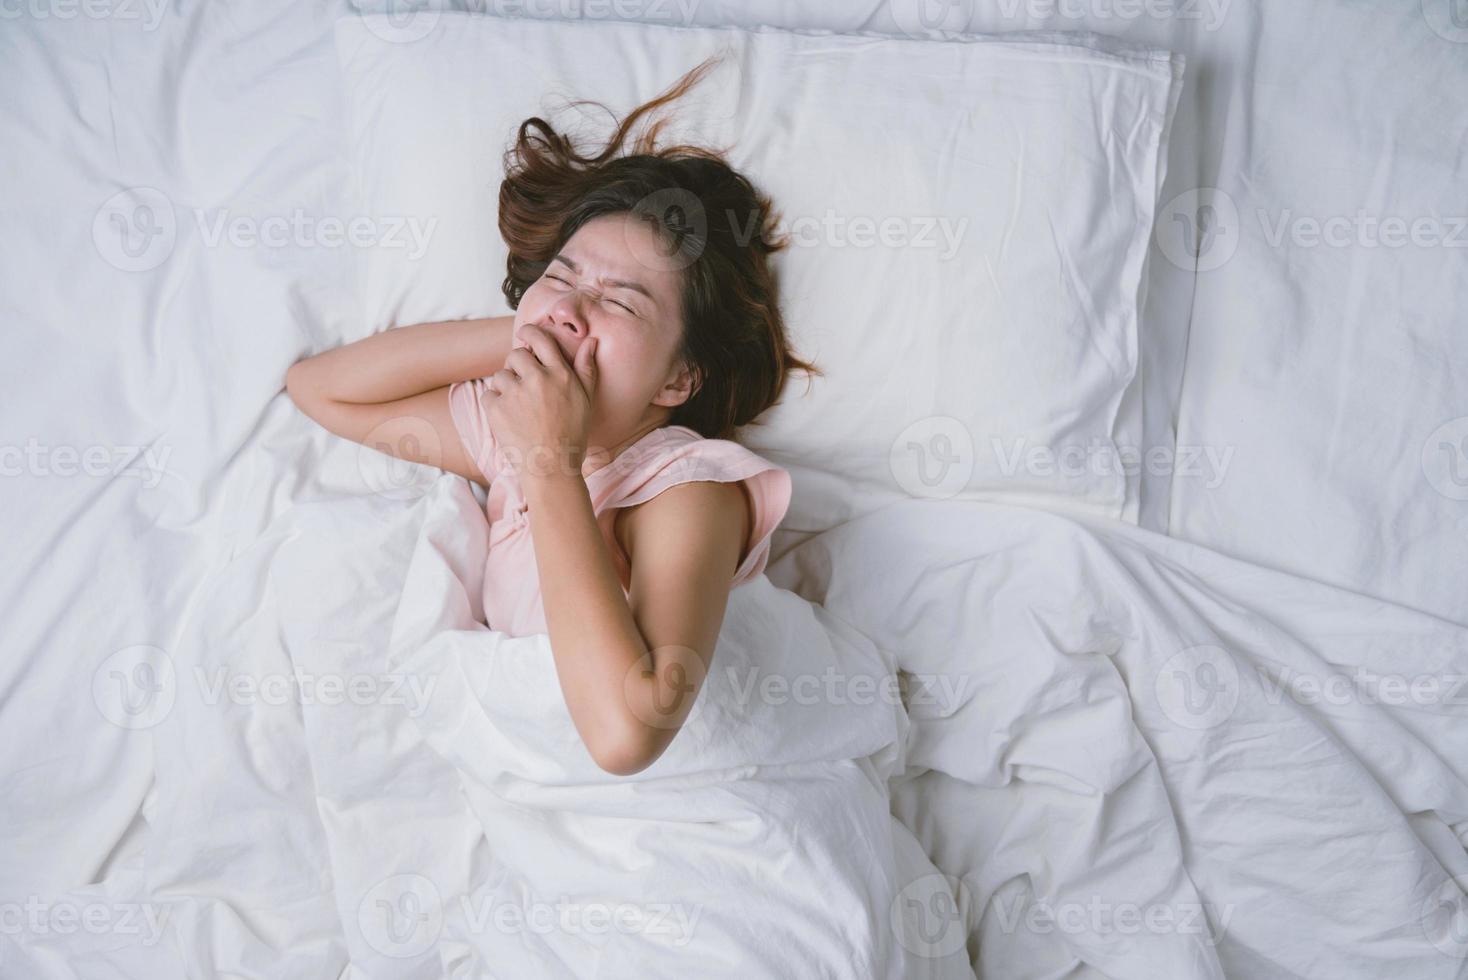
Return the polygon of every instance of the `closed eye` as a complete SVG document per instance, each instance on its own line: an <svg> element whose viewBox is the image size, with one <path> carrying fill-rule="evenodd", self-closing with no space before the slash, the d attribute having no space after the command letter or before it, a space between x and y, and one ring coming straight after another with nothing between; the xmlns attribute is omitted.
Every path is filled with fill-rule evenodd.
<svg viewBox="0 0 1468 980"><path fill-rule="evenodd" d="M624 303L618 300L607 298L609 302L621 308L630 315L635 317L639 316L636 310ZM570 282L562 277L549 272L545 272L544 277L555 281L564 285L571 286Z"/></svg>

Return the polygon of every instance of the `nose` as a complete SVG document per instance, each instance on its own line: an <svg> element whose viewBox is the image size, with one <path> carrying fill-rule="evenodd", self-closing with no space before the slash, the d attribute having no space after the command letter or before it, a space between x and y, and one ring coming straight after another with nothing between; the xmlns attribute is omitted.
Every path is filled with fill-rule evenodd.
<svg viewBox="0 0 1468 980"><path fill-rule="evenodd" d="M572 289L559 296L547 312L547 318L553 332L563 332L568 334L572 340L578 342L588 335L587 321L582 306L583 298L580 290Z"/></svg>

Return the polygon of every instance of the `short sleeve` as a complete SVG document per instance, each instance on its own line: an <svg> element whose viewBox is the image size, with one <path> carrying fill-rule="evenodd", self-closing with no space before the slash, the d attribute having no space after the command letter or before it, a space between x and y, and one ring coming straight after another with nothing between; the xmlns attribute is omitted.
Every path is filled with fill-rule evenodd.
<svg viewBox="0 0 1468 980"><path fill-rule="evenodd" d="M487 483L492 483L499 469L496 450L497 446L483 409L482 399L488 391L486 379L479 378L451 384L448 388L448 399L451 418L467 453L485 477Z"/></svg>
<svg viewBox="0 0 1468 980"><path fill-rule="evenodd" d="M767 468L745 479L753 506L753 522L750 551L736 574L734 585L739 585L762 574L769 560L773 533L785 516L792 499L792 481L788 471L769 463Z"/></svg>
<svg viewBox="0 0 1468 980"><path fill-rule="evenodd" d="M700 481L730 482L743 481L748 489L752 512L751 530L743 560L735 573L733 586L738 586L762 574L768 563L773 533L788 511L792 495L792 480L788 472L738 443L728 440L697 437L683 442L659 447L647 459L658 459L656 465L640 466L623 485L613 506L635 506L651 499L667 488L682 483Z"/></svg>

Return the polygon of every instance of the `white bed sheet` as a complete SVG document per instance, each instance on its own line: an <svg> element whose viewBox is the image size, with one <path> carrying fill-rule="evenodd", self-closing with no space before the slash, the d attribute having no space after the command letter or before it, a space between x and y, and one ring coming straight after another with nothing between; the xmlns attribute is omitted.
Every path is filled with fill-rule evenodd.
<svg viewBox="0 0 1468 980"><path fill-rule="evenodd" d="M282 516L294 503L355 495L402 480L406 497L426 486L378 459L315 435L279 391L286 367L303 353L360 337L348 261L313 228L272 249L211 239L218 220L331 216L343 173L331 25L345 4L155 5L27 5L0 30L0 74L13 96L0 111L0 200L9 233L0 241L3 503L10 560L0 578L7 627L0 662L0 899L87 902L111 927L0 935L0 973L33 976L182 976L189 961L244 976L348 976L344 916L326 869L329 824L318 810L309 736L301 712L260 708L211 717L223 743L139 725L161 702L120 698L160 682L158 650L186 665L220 652L202 643L214 636L281 668L276 619L265 599ZM1464 349L1450 333L1464 283L1455 250L1265 249L1256 220L1229 263L1195 278L1155 252L1144 339L1149 445L1210 444L1237 452L1221 487L1164 478L1144 484L1144 519L1244 557L1462 621L1463 503L1434 489L1432 434L1463 414ZM1430 0L1385 12L1342 3L1231 5L1216 29L1200 18L1054 13L1045 5L952 6L972 29L1092 29L1183 50L1190 61L1164 196L1221 185L1248 219L1256 207L1452 216L1448 181L1461 181L1463 51L1441 5ZM1405 910L1415 887L1424 907L1462 866L1461 753L1399 711L1365 715L1380 745L1321 734L1347 790L1380 787L1365 810L1349 791L1335 816L1344 838L1371 818L1406 863L1390 873L1391 909ZM1347 622L1371 632L1458 637L1447 624L1149 537L1114 569L1158 549L1192 556L1141 593L1156 599L1202 572L1234 579L1249 608L1302 632ZM952 779L938 765L899 790L894 806L945 870L979 868L993 844L974 835L985 787ZM445 832L408 841L472 875L484 846L455 815L419 805L445 796L454 773L428 765L400 784L386 777L358 807L383 825L411 817ZM709 3L697 5L695 22L896 30L885 4ZM1281 976L1306 939L1268 934L1269 903L1258 896L1230 976ZM1143 815L1166 826L1162 805L1181 808L1176 826L1214 830L1192 767L1161 758L1147 772L1176 790ZM1012 929L998 942L980 915L976 960L993 971L1028 958ZM146 898L163 886L181 902L166 940L150 930ZM138 255L120 249L112 214L158 230ZM1192 885L1202 898L1238 887L1204 856ZM211 798L187 790L220 757L239 761ZM1305 895L1287 921L1318 925L1336 905ZM1464 975L1461 958L1429 959L1430 975ZM1260 595L1272 588L1311 606L1309 617ZM407 505L382 495L385 534ZM401 571L389 565L361 570L376 588ZM1304 822L1292 828L1313 848L1324 834ZM1280 788L1261 777L1247 792Z"/></svg>

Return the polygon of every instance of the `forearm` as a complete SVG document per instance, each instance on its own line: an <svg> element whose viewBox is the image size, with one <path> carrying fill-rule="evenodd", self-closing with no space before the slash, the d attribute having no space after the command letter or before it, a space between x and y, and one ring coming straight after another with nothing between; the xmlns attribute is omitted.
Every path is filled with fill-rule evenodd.
<svg viewBox="0 0 1468 980"><path fill-rule="evenodd" d="M650 666L649 653L636 623L598 527L585 481L579 474L555 474L523 480L547 626L559 681L570 713L584 744L602 768L627 775L645 766L654 730L639 714L639 707L655 704L654 679L642 669Z"/></svg>
<svg viewBox="0 0 1468 980"><path fill-rule="evenodd" d="M424 323L391 329L299 361L287 374L293 390L308 390L318 397L354 404L379 404L410 396L459 381L489 376L502 368L512 345L513 316Z"/></svg>

